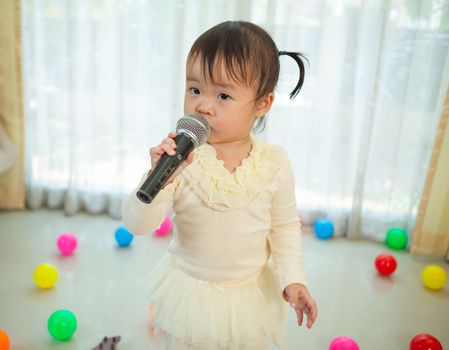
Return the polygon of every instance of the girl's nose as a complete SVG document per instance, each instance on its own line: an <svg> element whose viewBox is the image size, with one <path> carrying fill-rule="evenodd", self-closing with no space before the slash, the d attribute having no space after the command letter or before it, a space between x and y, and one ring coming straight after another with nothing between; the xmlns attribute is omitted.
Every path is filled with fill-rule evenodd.
<svg viewBox="0 0 449 350"><path fill-rule="evenodd" d="M202 115L213 115L214 113L214 108L212 103L209 99L205 98L204 98L200 100L196 107L196 112Z"/></svg>

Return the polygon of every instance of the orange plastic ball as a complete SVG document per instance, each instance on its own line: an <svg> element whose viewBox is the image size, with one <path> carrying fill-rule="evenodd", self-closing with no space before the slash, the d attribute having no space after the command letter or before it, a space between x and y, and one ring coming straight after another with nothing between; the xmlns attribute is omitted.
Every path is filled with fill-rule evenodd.
<svg viewBox="0 0 449 350"><path fill-rule="evenodd" d="M0 350L9 350L10 346L10 342L8 334L1 329L0 330Z"/></svg>

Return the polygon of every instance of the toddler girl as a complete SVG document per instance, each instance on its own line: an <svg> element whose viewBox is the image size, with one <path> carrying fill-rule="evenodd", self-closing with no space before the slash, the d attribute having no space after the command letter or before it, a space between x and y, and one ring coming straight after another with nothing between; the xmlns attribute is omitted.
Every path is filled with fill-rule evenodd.
<svg viewBox="0 0 449 350"><path fill-rule="evenodd" d="M173 207L173 237L167 253L153 270L151 277L150 295L151 311L155 329L165 332L167 349L266 349L271 340L279 343L288 304L296 311L298 324L302 326L304 313L307 317L307 327L311 328L317 316L317 307L307 288L301 257L301 233L295 198L294 177L286 151L281 147L257 140L250 134L254 126L261 126L274 100L274 91L279 75L279 55L288 55L298 63L300 74L298 84L290 95L292 99L300 90L305 76L301 53L279 52L271 37L260 27L251 23L239 21L229 21L217 25L204 33L194 43L187 58L184 109L185 114L198 114L209 120L210 132L207 142L192 152L182 166L173 175L151 204L143 204L133 191L123 206L123 219L126 227L135 234L150 233L159 227L168 209ZM150 149L151 167L155 166L164 152L174 156L176 147L173 131L157 146Z"/></svg>

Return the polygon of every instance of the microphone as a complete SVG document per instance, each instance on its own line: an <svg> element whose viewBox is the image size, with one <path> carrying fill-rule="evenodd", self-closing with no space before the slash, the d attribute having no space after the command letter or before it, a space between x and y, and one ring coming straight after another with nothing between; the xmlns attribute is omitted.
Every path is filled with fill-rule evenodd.
<svg viewBox="0 0 449 350"><path fill-rule="evenodd" d="M175 155L171 156L164 152L159 161L137 192L137 196L143 203L150 204L175 171L193 150L195 148L199 146L208 139L210 130L207 119L200 115L194 114L187 114L178 120L176 131L177 135L174 140L176 144Z"/></svg>

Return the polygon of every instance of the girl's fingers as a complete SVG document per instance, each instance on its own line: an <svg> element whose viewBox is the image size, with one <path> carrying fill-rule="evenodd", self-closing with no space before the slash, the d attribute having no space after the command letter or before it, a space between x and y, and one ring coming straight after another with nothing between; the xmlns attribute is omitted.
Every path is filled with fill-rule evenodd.
<svg viewBox="0 0 449 350"><path fill-rule="evenodd" d="M149 153L151 157L156 156L156 155L159 156L163 154L165 152L159 147L152 147L154 148L150 148Z"/></svg>
<svg viewBox="0 0 449 350"><path fill-rule="evenodd" d="M313 320L311 316L311 310L308 308L307 307L305 311L307 318L307 328L311 328L311 327L313 324Z"/></svg>
<svg viewBox="0 0 449 350"><path fill-rule="evenodd" d="M175 155L176 153L171 145L166 144L162 144L160 147L164 150L164 152L170 155Z"/></svg>
<svg viewBox="0 0 449 350"><path fill-rule="evenodd" d="M318 313L318 310L316 305L314 302L314 305L312 307L311 314L313 321L315 321L317 317Z"/></svg>
<svg viewBox="0 0 449 350"><path fill-rule="evenodd" d="M177 154L175 150L177 147L174 138L178 135L174 132L170 132L167 137L162 140L160 145L150 148L149 152L151 157L152 167L154 167L158 162L163 154L166 153L170 156ZM184 162L182 163L180 168L176 170L171 179L172 180L180 173L182 169L183 169L192 162L194 157L193 153L190 153Z"/></svg>
<svg viewBox="0 0 449 350"><path fill-rule="evenodd" d="M302 326L303 318L303 311L300 309L295 309L297 315L298 323L299 326Z"/></svg>
<svg viewBox="0 0 449 350"><path fill-rule="evenodd" d="M311 328L315 321L317 316L317 309L315 304L310 305L312 306L307 306L305 310L307 317L307 327L310 328Z"/></svg>
<svg viewBox="0 0 449 350"><path fill-rule="evenodd" d="M310 329L313 325L315 321L315 319L311 317L307 316L307 328L309 328Z"/></svg>
<svg viewBox="0 0 449 350"><path fill-rule="evenodd" d="M167 144L173 147L174 148L176 148L176 143L173 138L165 138L164 140L163 138L161 145L163 144Z"/></svg>
<svg viewBox="0 0 449 350"><path fill-rule="evenodd" d="M191 164L194 158L194 154L192 153L190 153L186 159L187 165Z"/></svg>

